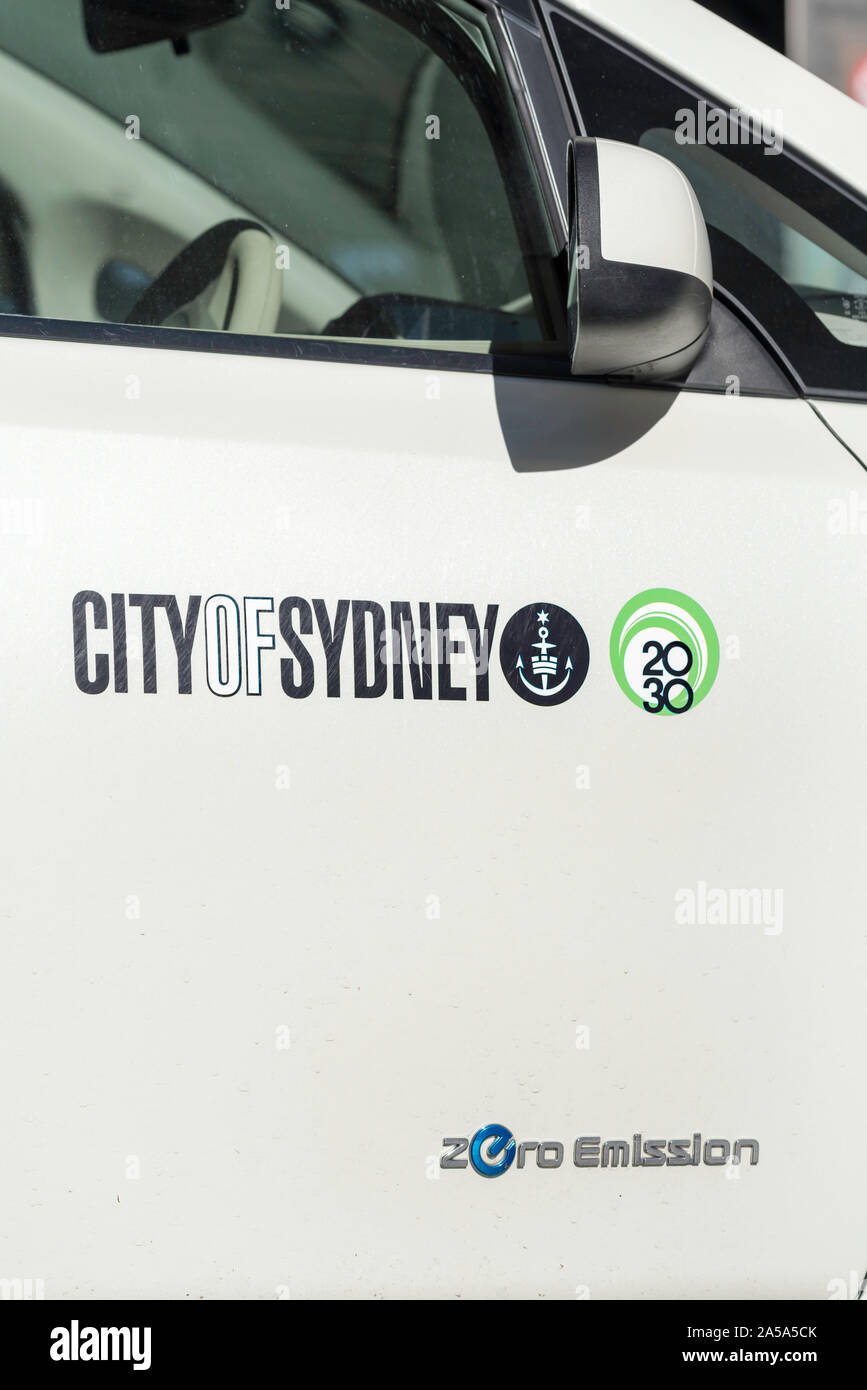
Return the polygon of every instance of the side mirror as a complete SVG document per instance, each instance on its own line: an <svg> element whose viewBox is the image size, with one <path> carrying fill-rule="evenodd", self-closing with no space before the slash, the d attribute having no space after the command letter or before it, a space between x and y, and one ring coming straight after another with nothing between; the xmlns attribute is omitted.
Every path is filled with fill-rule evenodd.
<svg viewBox="0 0 867 1390"><path fill-rule="evenodd" d="M569 286L568 315L572 374L594 376L615 374L651 378L672 378L690 367L701 351L708 333L712 301L712 264L707 232L697 198L688 180L672 162L643 148L604 139L575 139L569 146Z"/></svg>
<svg viewBox="0 0 867 1390"><path fill-rule="evenodd" d="M238 16L244 12L247 0L83 0L83 11L86 37L91 48L100 53L108 53L168 39L182 51L190 32Z"/></svg>

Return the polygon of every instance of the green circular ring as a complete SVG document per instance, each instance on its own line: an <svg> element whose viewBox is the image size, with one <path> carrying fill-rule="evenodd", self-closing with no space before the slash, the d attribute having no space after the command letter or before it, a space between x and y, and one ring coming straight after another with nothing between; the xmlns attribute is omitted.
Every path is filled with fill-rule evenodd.
<svg viewBox="0 0 867 1390"><path fill-rule="evenodd" d="M715 681L719 666L719 641L713 623L703 607L681 591L665 588L651 588L638 593L622 607L612 627L609 650L612 669L619 686L633 704L642 709L645 705L641 695L629 685L625 673L624 653L629 641L645 627L663 627L672 632L673 639L682 640L685 634L691 639L690 647L699 663L701 658L692 633L682 619L659 613L646 615L636 624L630 624L630 620L641 608L654 603L674 604L688 616L700 631L707 649L707 666L699 671L697 681L693 684L694 696L691 708L695 707L707 696ZM659 713L665 716L673 716L675 712L664 708Z"/></svg>

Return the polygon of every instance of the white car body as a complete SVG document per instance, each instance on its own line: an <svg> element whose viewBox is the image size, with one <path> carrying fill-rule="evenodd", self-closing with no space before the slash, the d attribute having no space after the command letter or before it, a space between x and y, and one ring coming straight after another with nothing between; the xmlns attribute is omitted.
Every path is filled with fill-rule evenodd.
<svg viewBox="0 0 867 1390"><path fill-rule="evenodd" d="M338 276L295 247L304 270L288 295L298 355L209 351L48 329L0 335L0 495L4 500L2 951L3 1161L2 1276L43 1279L47 1297L291 1298L827 1298L867 1267L864 1190L863 1007L867 954L862 877L867 761L864 734L867 403L848 397L681 391L591 381L307 355L322 303L338 316L352 298ZM88 319L79 283L60 274L64 255L99 258L114 245L108 202L155 212L157 262L239 207L158 150L105 139L106 116L3 55L2 118L52 122L54 161L34 195L34 277L58 277L56 321ZM565 7L735 108L783 110L785 140L867 199L867 111L685 0L584 0ZM458 650L426 699L395 698L393 666L380 698L355 698L350 609L337 696L327 697L325 652L316 621L306 637L315 676L310 698L288 700L281 686L280 602L322 599L333 623L339 601L472 605L480 623L498 605L488 688ZM713 691L686 719L651 719L622 694L608 658L612 623L627 600L658 585L691 595L711 617L722 649ZM496 656L508 616L533 603L562 605L589 640L589 673L576 697L548 710L515 696ZM242 621L238 694L210 690L201 616L185 696L165 611L156 610L156 693L147 693L139 612L129 595L175 595L183 618L190 596L234 598ZM574 1140L690 1137L757 1140L760 1162L584 1168L572 1162ZM471 1137L487 1122L503 1122L519 1141L562 1141L563 1165L541 1169L532 1148L495 1182L441 1166L445 1138ZM106 600L106 629L86 609L88 672L107 656L108 687L89 696L74 681L72 597L85 591ZM679 903L761 889L761 916L738 924L679 920ZM128 692L118 692L111 595L126 624ZM25 143L9 149L9 178L27 184Z"/></svg>

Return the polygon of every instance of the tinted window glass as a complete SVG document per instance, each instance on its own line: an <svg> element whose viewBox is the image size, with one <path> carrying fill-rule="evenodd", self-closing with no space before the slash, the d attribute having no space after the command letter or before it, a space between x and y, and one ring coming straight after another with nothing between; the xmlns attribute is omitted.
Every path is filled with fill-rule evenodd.
<svg viewBox="0 0 867 1390"><path fill-rule="evenodd" d="M867 392L867 208L851 190L838 187L785 144L770 155L765 151L780 140L775 132L736 121L678 81L582 23L551 10L550 20L587 134L644 144L676 162L693 182L709 229L716 282L771 336L805 390L813 394L858 395ZM710 135L716 128L724 138L718 141ZM713 124L726 116L725 128Z"/></svg>
<svg viewBox="0 0 867 1390"><path fill-rule="evenodd" d="M67 0L36 0L0 11L0 240L0 308L58 318L157 322L177 326L443 343L483 351L490 347L542 348L556 337L550 307L554 245L496 49L477 11L410 0L297 0L280 9L270 0L250 0L245 13L190 35L187 50L165 41L99 54L88 45L80 6ZM260 224L271 237L266 243L249 226L243 245L215 237L191 255L184 252L209 228L238 221ZM255 306L268 297L266 250L273 256L280 281L273 321ZM147 290L181 253L187 256L156 295ZM231 254L234 282L216 275Z"/></svg>

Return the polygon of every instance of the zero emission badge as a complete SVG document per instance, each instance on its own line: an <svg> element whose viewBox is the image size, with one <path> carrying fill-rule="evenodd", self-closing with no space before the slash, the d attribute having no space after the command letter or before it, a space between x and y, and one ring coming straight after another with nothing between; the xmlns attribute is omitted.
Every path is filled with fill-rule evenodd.
<svg viewBox="0 0 867 1390"><path fill-rule="evenodd" d="M713 685L719 668L719 642L712 621L704 609L686 594L672 589L656 588L643 591L626 603L615 620L610 639L610 661L618 684L632 702L651 714L678 715L687 712L706 697Z"/></svg>

